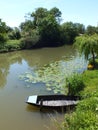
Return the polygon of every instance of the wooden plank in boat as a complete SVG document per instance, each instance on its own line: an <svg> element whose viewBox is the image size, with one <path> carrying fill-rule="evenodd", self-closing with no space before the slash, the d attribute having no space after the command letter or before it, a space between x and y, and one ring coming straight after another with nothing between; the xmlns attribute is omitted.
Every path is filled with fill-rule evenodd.
<svg viewBox="0 0 98 130"><path fill-rule="evenodd" d="M58 101L55 100L53 101L43 101L42 104L44 106L57 107L61 106L65 106L76 105L78 101L64 100L56 100ZM39 101L39 106L41 103L41 101Z"/></svg>

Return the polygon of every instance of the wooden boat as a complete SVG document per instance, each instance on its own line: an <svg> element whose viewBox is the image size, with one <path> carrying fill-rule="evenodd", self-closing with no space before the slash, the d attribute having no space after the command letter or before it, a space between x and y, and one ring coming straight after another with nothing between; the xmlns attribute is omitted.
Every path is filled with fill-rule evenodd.
<svg viewBox="0 0 98 130"><path fill-rule="evenodd" d="M78 96L73 96L59 95L31 95L33 96L29 96L27 99L26 103L36 106L39 106L40 108L44 107L51 108L58 108L71 106L75 106L78 102L78 100L81 98Z"/></svg>

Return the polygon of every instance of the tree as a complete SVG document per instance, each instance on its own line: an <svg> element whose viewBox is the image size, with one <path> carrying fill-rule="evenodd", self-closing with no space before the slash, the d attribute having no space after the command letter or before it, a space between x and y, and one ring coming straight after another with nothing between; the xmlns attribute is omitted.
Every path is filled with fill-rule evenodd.
<svg viewBox="0 0 98 130"><path fill-rule="evenodd" d="M1 18L0 21L0 47L1 49L4 45L7 39L7 27L5 22L2 22Z"/></svg>
<svg viewBox="0 0 98 130"><path fill-rule="evenodd" d="M60 27L53 15L49 14L48 13L47 17L44 17L42 21L39 25L39 33L41 37L41 42L44 43L44 46L57 46L60 42Z"/></svg>
<svg viewBox="0 0 98 130"><path fill-rule="evenodd" d="M73 44L74 41L76 36L81 35L79 34L84 34L85 32L85 28L83 24L77 23L67 22L65 23L64 23L61 25L63 38L66 44Z"/></svg>
<svg viewBox="0 0 98 130"><path fill-rule="evenodd" d="M32 18L30 18L23 23L22 22L20 26L23 36L23 37L28 38L28 35L30 39L35 38L34 36L33 38L33 34L36 34L37 39L40 39L38 40L40 41L37 40L36 45L41 46L39 47L46 46L57 46L61 44L61 38L60 31L61 31L59 22L60 22L61 13L58 8L55 7L50 10L48 10L45 8L39 7L41 8L37 8L34 12L32 12L30 16ZM38 33L35 33L36 32Z"/></svg>
<svg viewBox="0 0 98 130"><path fill-rule="evenodd" d="M58 23L60 23L61 19L61 14L62 14L60 10L57 8L55 7L53 8L48 12L53 15Z"/></svg>
<svg viewBox="0 0 98 130"><path fill-rule="evenodd" d="M62 26L63 36L66 44L73 44L74 38L78 35L77 30L73 23L71 22L65 22L67 23L63 23Z"/></svg>
<svg viewBox="0 0 98 130"><path fill-rule="evenodd" d="M32 30L32 31L31 35L26 34L25 37L24 36L21 40L21 48L24 49L30 49L38 46L38 44L40 37L38 34L37 30Z"/></svg>
<svg viewBox="0 0 98 130"><path fill-rule="evenodd" d="M15 28L8 32L8 35L9 39L13 40L17 39L18 41L21 37L20 31L16 26Z"/></svg>
<svg viewBox="0 0 98 130"><path fill-rule="evenodd" d="M85 59L89 60L88 59L91 55L94 66L95 64L95 58L97 53L98 55L98 35L96 34L90 36L88 35L84 35L76 37L74 45L79 49L80 54L84 54L85 58Z"/></svg>
<svg viewBox="0 0 98 130"><path fill-rule="evenodd" d="M85 32L85 26L82 24L78 23L74 23L74 27L76 28L78 35L84 34Z"/></svg>
<svg viewBox="0 0 98 130"><path fill-rule="evenodd" d="M88 35L92 35L96 33L97 29L96 27L89 25L88 27L87 25L86 34Z"/></svg>
<svg viewBox="0 0 98 130"><path fill-rule="evenodd" d="M36 11L31 13L31 17L33 18L33 22L35 27L38 27L40 23L43 19L44 18L47 16L48 12L46 8L45 8L39 7L41 8L37 8Z"/></svg>
<svg viewBox="0 0 98 130"><path fill-rule="evenodd" d="M28 32L29 30L34 28L34 25L32 21L30 20L26 20L26 21L21 23L20 26L21 31Z"/></svg>
<svg viewBox="0 0 98 130"><path fill-rule="evenodd" d="M6 33L7 29L7 26L5 22L2 22L1 18L0 20L0 33Z"/></svg>

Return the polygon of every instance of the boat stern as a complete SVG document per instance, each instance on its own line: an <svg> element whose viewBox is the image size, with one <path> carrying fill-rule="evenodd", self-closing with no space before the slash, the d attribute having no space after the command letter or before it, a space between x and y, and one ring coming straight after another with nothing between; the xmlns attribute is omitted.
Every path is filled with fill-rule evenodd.
<svg viewBox="0 0 98 130"><path fill-rule="evenodd" d="M31 104L36 104L37 102L37 95L32 95L34 96L29 96L27 99L26 103Z"/></svg>

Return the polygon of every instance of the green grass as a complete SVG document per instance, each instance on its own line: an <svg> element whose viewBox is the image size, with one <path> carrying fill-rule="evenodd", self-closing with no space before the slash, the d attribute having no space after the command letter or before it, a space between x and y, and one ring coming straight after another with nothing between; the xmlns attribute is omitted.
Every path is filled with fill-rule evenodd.
<svg viewBox="0 0 98 130"><path fill-rule="evenodd" d="M79 103L76 108L76 109L73 113L67 114L66 113L65 118L63 124L64 124L61 129L62 130L64 129L69 130L98 130L98 69L97 71L98 65L98 59L95 61L97 61L96 68L93 70L86 70L83 74L83 80L86 86L82 92L81 91L81 96L83 96L83 98Z"/></svg>
<svg viewBox="0 0 98 130"><path fill-rule="evenodd" d="M20 46L20 40L8 40L5 47L8 51L18 50L21 49Z"/></svg>
<svg viewBox="0 0 98 130"><path fill-rule="evenodd" d="M9 40L8 39L7 44L11 44L11 45L15 44L19 44L20 41L18 40Z"/></svg>
<svg viewBox="0 0 98 130"><path fill-rule="evenodd" d="M82 91L82 95L83 95L87 97L88 96L92 96L96 93L98 96L98 70L97 69L95 70L88 70L84 72L83 76L84 82L86 86L83 92Z"/></svg>

